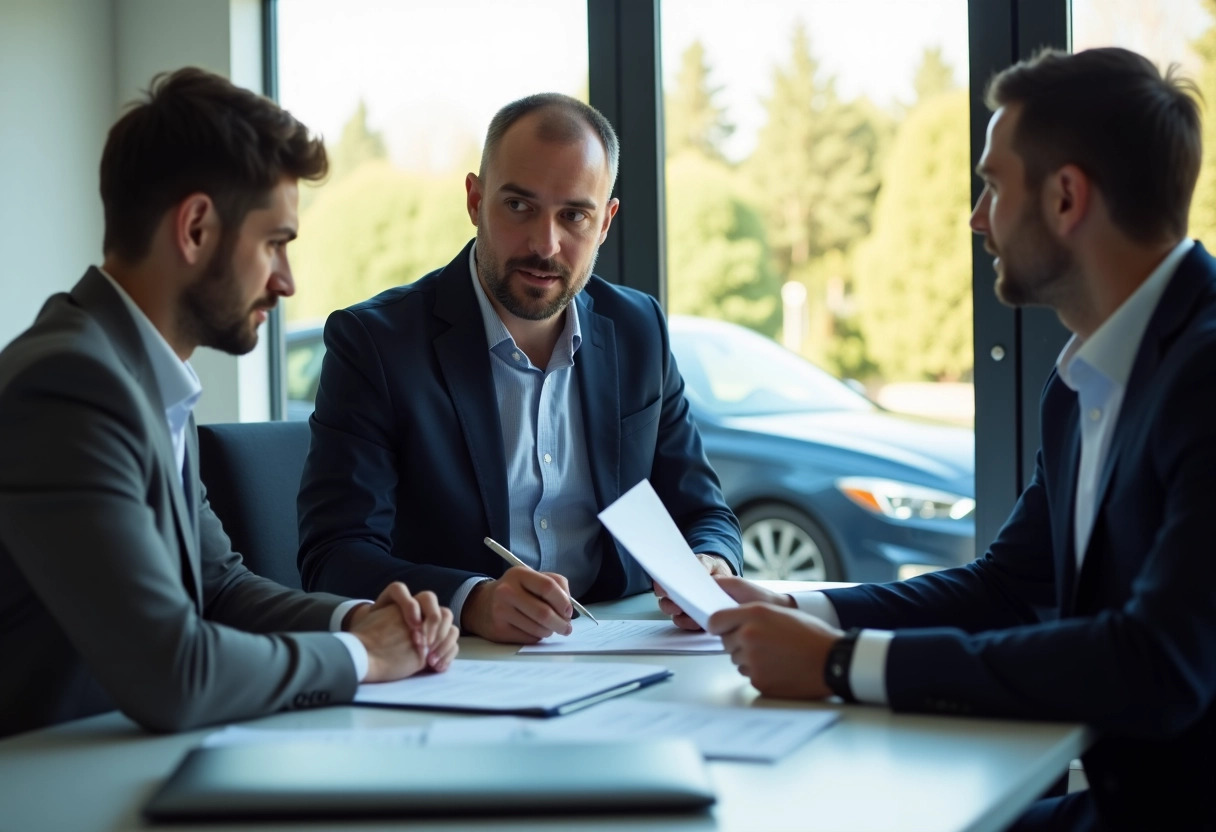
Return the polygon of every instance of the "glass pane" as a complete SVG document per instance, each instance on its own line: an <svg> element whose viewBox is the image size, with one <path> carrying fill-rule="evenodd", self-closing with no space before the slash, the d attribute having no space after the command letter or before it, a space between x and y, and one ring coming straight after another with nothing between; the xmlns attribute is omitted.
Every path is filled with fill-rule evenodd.
<svg viewBox="0 0 1216 832"><path fill-rule="evenodd" d="M973 362L968 69L966 0L753 0L741 16L735 3L663 0L662 19L666 143L668 295L674 345L711 458L745 527L750 563L768 578L803 572L794 565L773 564L772 552L813 546L822 572L857 580L891 579L974 557ZM952 496L958 505L922 527L926 514L884 513L887 492L926 496L930 490Z"/></svg>
<svg viewBox="0 0 1216 832"><path fill-rule="evenodd" d="M280 102L312 129L325 136L331 157L331 175L318 187L301 188L300 238L289 249L298 292L286 303L288 418L306 418L311 409L319 369L320 327L328 313L416 279L449 262L475 233L465 209L464 175L477 169L483 135L493 113L508 102L535 92L557 91L588 100L586 4L567 0L410 0L279 0L278 23Z"/></svg>
<svg viewBox="0 0 1216 832"><path fill-rule="evenodd" d="M1205 151L1216 146L1216 119L1212 119L1212 109L1216 104L1216 3L1211 0L1072 0L1072 31L1074 51L1101 46L1121 46L1143 54L1162 68L1177 63L1184 75L1198 84L1205 102L1203 134ZM1205 152L1190 215L1189 235L1197 240L1216 241L1216 162L1211 153Z"/></svg>

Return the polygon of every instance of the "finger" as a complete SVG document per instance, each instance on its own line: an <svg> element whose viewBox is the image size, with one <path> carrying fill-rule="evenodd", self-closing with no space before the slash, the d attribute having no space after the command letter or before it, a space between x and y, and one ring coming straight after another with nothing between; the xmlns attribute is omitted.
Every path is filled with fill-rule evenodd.
<svg viewBox="0 0 1216 832"><path fill-rule="evenodd" d="M685 630L696 631L703 630L699 623L685 613L681 613L672 617L673 623L678 627Z"/></svg>
<svg viewBox="0 0 1216 832"><path fill-rule="evenodd" d="M712 614L707 623L707 631L715 635L724 636L732 632L742 624L747 615L747 610L741 606L718 611Z"/></svg>
<svg viewBox="0 0 1216 832"><path fill-rule="evenodd" d="M449 668L459 651L458 634L454 629L443 636L428 657L428 663L434 671L441 672Z"/></svg>
<svg viewBox="0 0 1216 832"><path fill-rule="evenodd" d="M660 611L669 616L673 616L684 614L684 610L674 601L669 598L661 598L658 604Z"/></svg>
<svg viewBox="0 0 1216 832"><path fill-rule="evenodd" d="M563 634L568 624L561 624L554 622L552 626L539 619L556 616L552 610L538 600L526 605L526 610L518 607L508 607L502 617L502 623L526 636L531 641L537 641L546 638L556 632L559 625Z"/></svg>
<svg viewBox="0 0 1216 832"><path fill-rule="evenodd" d="M549 573L531 572L521 576L520 587L548 607L553 616L545 616L537 606L528 609L529 616L542 623L549 622L552 630L565 632L563 625L567 625L573 614L573 610L568 592Z"/></svg>
<svg viewBox="0 0 1216 832"><path fill-rule="evenodd" d="M662 599L666 598L668 594L664 588L656 581L653 582L654 593L658 598Z"/></svg>
<svg viewBox="0 0 1216 832"><path fill-rule="evenodd" d="M409 591L405 584L399 581L394 581L387 585L376 602L396 605L400 611L406 624L412 629L418 628L422 621L421 611L416 601Z"/></svg>
<svg viewBox="0 0 1216 832"><path fill-rule="evenodd" d="M415 600L420 608L422 622L420 628L423 638L423 642L428 648L434 645L440 634L440 629L442 622L441 607L435 594L429 591L424 591L415 596Z"/></svg>

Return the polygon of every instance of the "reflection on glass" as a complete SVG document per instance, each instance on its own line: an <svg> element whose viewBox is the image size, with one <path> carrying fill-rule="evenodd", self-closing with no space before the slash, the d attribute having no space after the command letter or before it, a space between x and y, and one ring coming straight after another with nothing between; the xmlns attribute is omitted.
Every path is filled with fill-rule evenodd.
<svg viewBox="0 0 1216 832"><path fill-rule="evenodd" d="M755 0L742 19L735 8L689 0L664 0L662 11L667 168L668 296L670 312L733 321L780 342L839 376L861 379L879 400L902 393L902 407L968 424L974 414L970 383L973 365L969 213L970 177L966 0Z"/></svg>

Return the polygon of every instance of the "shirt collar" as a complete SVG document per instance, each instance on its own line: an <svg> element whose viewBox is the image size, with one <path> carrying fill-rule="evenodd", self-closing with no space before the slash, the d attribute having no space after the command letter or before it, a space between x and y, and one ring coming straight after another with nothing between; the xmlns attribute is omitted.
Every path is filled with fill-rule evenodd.
<svg viewBox="0 0 1216 832"><path fill-rule="evenodd" d="M119 295L133 319L152 368L157 388L166 411L185 409L188 413L194 406L202 394L202 387L197 375L188 362L182 361L143 311L113 277L103 270L99 269Z"/></svg>
<svg viewBox="0 0 1216 832"><path fill-rule="evenodd" d="M1074 360L1080 360L1120 387L1126 386L1145 331L1160 300L1179 264L1194 246L1194 240L1185 238L1169 252L1148 277L1088 339L1082 339L1075 335L1069 340L1057 361L1057 370L1066 384L1076 390L1075 380L1070 372Z"/></svg>
<svg viewBox="0 0 1216 832"><path fill-rule="evenodd" d="M475 295L477 299L487 338L488 347L492 352L497 346L505 341L513 348L517 346L489 299L478 277L476 258L476 243L470 247L469 266ZM581 344L581 329L576 302L572 301L566 309L571 313L566 315L562 332L555 347L554 355L564 356L573 364L573 356Z"/></svg>

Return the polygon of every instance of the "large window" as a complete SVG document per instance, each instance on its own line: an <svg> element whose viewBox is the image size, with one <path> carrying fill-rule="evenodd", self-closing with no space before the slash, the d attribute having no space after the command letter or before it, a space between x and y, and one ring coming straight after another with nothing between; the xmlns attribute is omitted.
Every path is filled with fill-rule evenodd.
<svg viewBox="0 0 1216 832"><path fill-rule="evenodd" d="M447 263L475 233L465 209L464 175L476 170L485 129L494 112L507 102L537 91L558 91L587 100L586 5L568 0L410 0L278 0L279 91L281 104L326 138L331 155L331 176L319 187L301 190L301 237L290 249L298 294L285 304L288 348L289 415L306 413L296 395L314 392L304 374L320 365L303 354L315 340L315 329L332 310L356 303L388 288L410 282Z"/></svg>
<svg viewBox="0 0 1216 832"><path fill-rule="evenodd" d="M1216 3L1211 0L1072 0L1073 51L1102 46L1120 46L1140 52L1163 68L1176 63L1184 74L1198 84L1204 99L1204 161L1191 210L1189 235L1203 241L1216 242L1216 162L1211 151L1216 145Z"/></svg>

